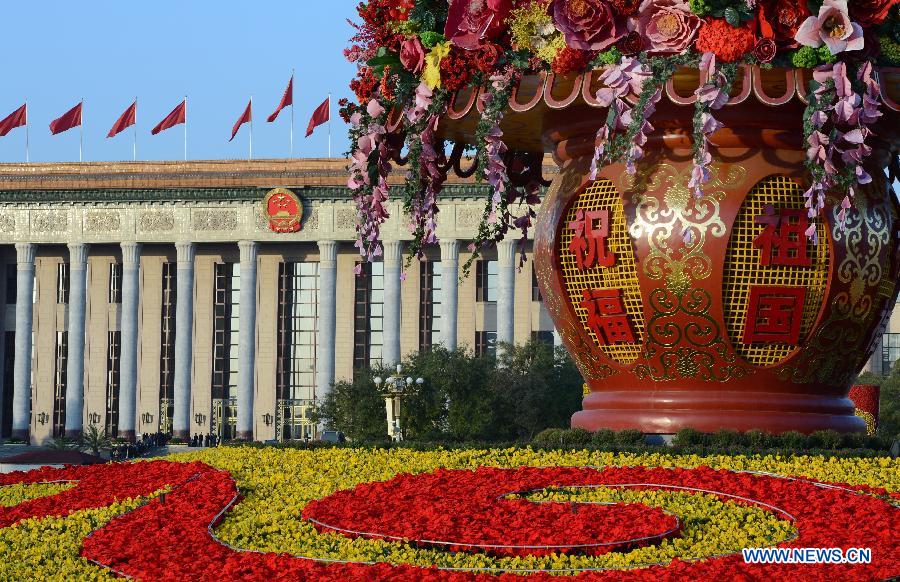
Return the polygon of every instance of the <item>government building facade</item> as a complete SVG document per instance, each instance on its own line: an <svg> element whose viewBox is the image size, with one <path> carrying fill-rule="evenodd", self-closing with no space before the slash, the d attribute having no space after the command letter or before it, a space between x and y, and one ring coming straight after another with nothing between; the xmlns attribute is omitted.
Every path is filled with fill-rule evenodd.
<svg viewBox="0 0 900 582"><path fill-rule="evenodd" d="M344 159L281 160L0 165L0 307L0 377L3 387L0 411L0 436L45 443L54 437L78 435L90 424L122 438L160 431L183 437L213 433L224 439L287 440L317 437L309 412L337 380L346 380L376 364L395 364L405 355L440 343L490 354L497 342L559 341L539 293L530 260L518 270L517 241L503 242L472 265L470 276L459 278L484 210L485 188L453 177L443 191L439 225L440 245L427 249L427 260L406 262L407 220L398 201L390 201L391 218L383 228L384 255L379 262L361 265L355 243L356 212L347 187ZM900 356L900 309L896 311L867 369L885 374ZM556 171L552 163L545 163L545 177Z"/></svg>
<svg viewBox="0 0 900 582"><path fill-rule="evenodd" d="M452 177L441 195L440 244L427 250L427 260L406 262L403 242L411 237L399 201L390 201L391 218L383 229L384 255L378 263L360 265L355 242L356 211L346 185L346 161L338 159L289 160L0 165L0 307L0 376L3 386L0 426L2 435L44 444L54 437L78 435L91 424L123 439L163 430L180 437L213 433L225 439L285 440L316 437L309 411L335 381L348 379L373 365L397 363L406 354L438 344L491 353L496 342L559 341L541 300L529 261L518 271L517 241L503 243L472 265L470 277L459 278L483 212L486 189Z"/></svg>

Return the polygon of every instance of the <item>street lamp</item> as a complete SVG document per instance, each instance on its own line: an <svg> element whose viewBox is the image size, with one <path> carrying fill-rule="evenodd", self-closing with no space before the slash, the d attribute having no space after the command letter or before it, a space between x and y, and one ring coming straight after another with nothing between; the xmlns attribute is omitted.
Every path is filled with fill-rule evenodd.
<svg viewBox="0 0 900 582"><path fill-rule="evenodd" d="M420 377L413 380L412 376L404 378L402 374L402 367L399 363L396 367L396 375L390 376L384 380L380 377L375 377L374 382L379 390L384 382L386 392L384 394L386 409L386 416L388 428L388 436L395 441L402 441L402 430L400 424L400 406L402 397L405 391L411 387L413 383L420 386L424 383L424 379Z"/></svg>

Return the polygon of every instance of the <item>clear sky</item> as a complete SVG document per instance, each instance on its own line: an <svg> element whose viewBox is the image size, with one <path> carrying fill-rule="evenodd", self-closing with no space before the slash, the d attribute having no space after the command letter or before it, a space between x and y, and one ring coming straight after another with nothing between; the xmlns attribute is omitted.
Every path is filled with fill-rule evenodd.
<svg viewBox="0 0 900 582"><path fill-rule="evenodd" d="M279 102L293 67L295 71L294 157L324 156L327 152L327 126L322 126L308 140L303 138L311 112L332 92L333 154L342 155L347 149L346 128L337 114L337 99L351 96L348 84L356 70L341 54L353 30L345 20L356 19L356 0L219 0L101 0L81 1L45 0L25 2L2 2L4 29L0 34L0 120L28 100L31 161L78 161L79 129L52 136L48 124L84 98L84 152L86 161L131 159L133 136L131 128L111 139L105 137L116 118L137 98L138 160L182 159L184 133L180 126L151 137L150 130L188 95L188 159L227 159L248 157L247 126L228 144L232 126L253 96L253 158L288 157L290 112L287 108L273 124L264 121ZM19 127L0 139L0 163L24 161L25 130Z"/></svg>

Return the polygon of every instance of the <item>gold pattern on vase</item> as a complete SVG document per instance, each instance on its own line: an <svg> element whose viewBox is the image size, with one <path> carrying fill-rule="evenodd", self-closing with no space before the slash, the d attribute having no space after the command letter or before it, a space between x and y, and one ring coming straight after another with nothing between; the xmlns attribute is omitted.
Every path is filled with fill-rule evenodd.
<svg viewBox="0 0 900 582"><path fill-rule="evenodd" d="M862 352L868 348L871 328L884 323L875 319L880 316L884 320L887 311L872 303L882 289L885 280L893 276L881 267L890 264L889 253L896 249L890 239L900 218L890 202L879 198L873 201L883 190L883 178L877 177L874 183L856 193L854 208L847 211L846 221L843 229L836 226L832 228L834 254L839 260L830 292L827 317L814 330L803 351L775 373L783 380L801 384L817 382L845 385L851 384L858 371L856 359L843 357L842 354ZM836 224L840 205L838 200L829 199L831 224Z"/></svg>
<svg viewBox="0 0 900 582"><path fill-rule="evenodd" d="M644 273L652 280L664 280L667 287L677 295L683 295L691 288L691 282L708 278L712 270L712 261L703 249L709 237L722 238L728 231L720 215L720 204L727 194L722 190L738 188L746 181L747 171L741 166L716 164L711 168L712 178L705 186L703 195L698 199L693 196L689 187L691 166L687 165L682 172L670 164L660 164L650 177L622 175L621 183L624 190L634 192L633 199L636 210L635 219L629 230L633 239L645 239L650 250L643 262ZM656 192L663 192L661 199L657 197ZM728 168L723 176L723 168Z"/></svg>

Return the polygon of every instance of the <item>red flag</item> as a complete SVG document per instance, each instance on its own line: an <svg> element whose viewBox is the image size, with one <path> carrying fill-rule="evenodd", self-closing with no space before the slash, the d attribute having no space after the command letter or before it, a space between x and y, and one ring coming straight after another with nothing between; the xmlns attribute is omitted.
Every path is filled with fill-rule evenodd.
<svg viewBox="0 0 900 582"><path fill-rule="evenodd" d="M12 129L26 125L27 121L27 103L16 110L11 114L2 120L0 120L0 137L7 135Z"/></svg>
<svg viewBox="0 0 900 582"><path fill-rule="evenodd" d="M81 126L82 122L82 103L78 104L58 118L52 121L49 126L52 134L55 135L76 127Z"/></svg>
<svg viewBox="0 0 900 582"><path fill-rule="evenodd" d="M292 75L282 98L276 110L267 118L267 122L274 122L281 110L290 105L291 107L293 104L293 75Z"/></svg>
<svg viewBox="0 0 900 582"><path fill-rule="evenodd" d="M233 140L242 125L252 121L252 99L251 99L243 113L234 125L231 138L230 137L229 142Z"/></svg>
<svg viewBox="0 0 900 582"><path fill-rule="evenodd" d="M186 122L186 100L181 103L156 126L152 129L151 133L155 135L167 129Z"/></svg>
<svg viewBox="0 0 900 582"><path fill-rule="evenodd" d="M307 128L306 137L309 137L317 126L324 124L330 120L330 96L314 111Z"/></svg>
<svg viewBox="0 0 900 582"><path fill-rule="evenodd" d="M129 127L135 125L136 121L136 101L126 109L116 121L110 130L107 136L108 138L112 138Z"/></svg>

